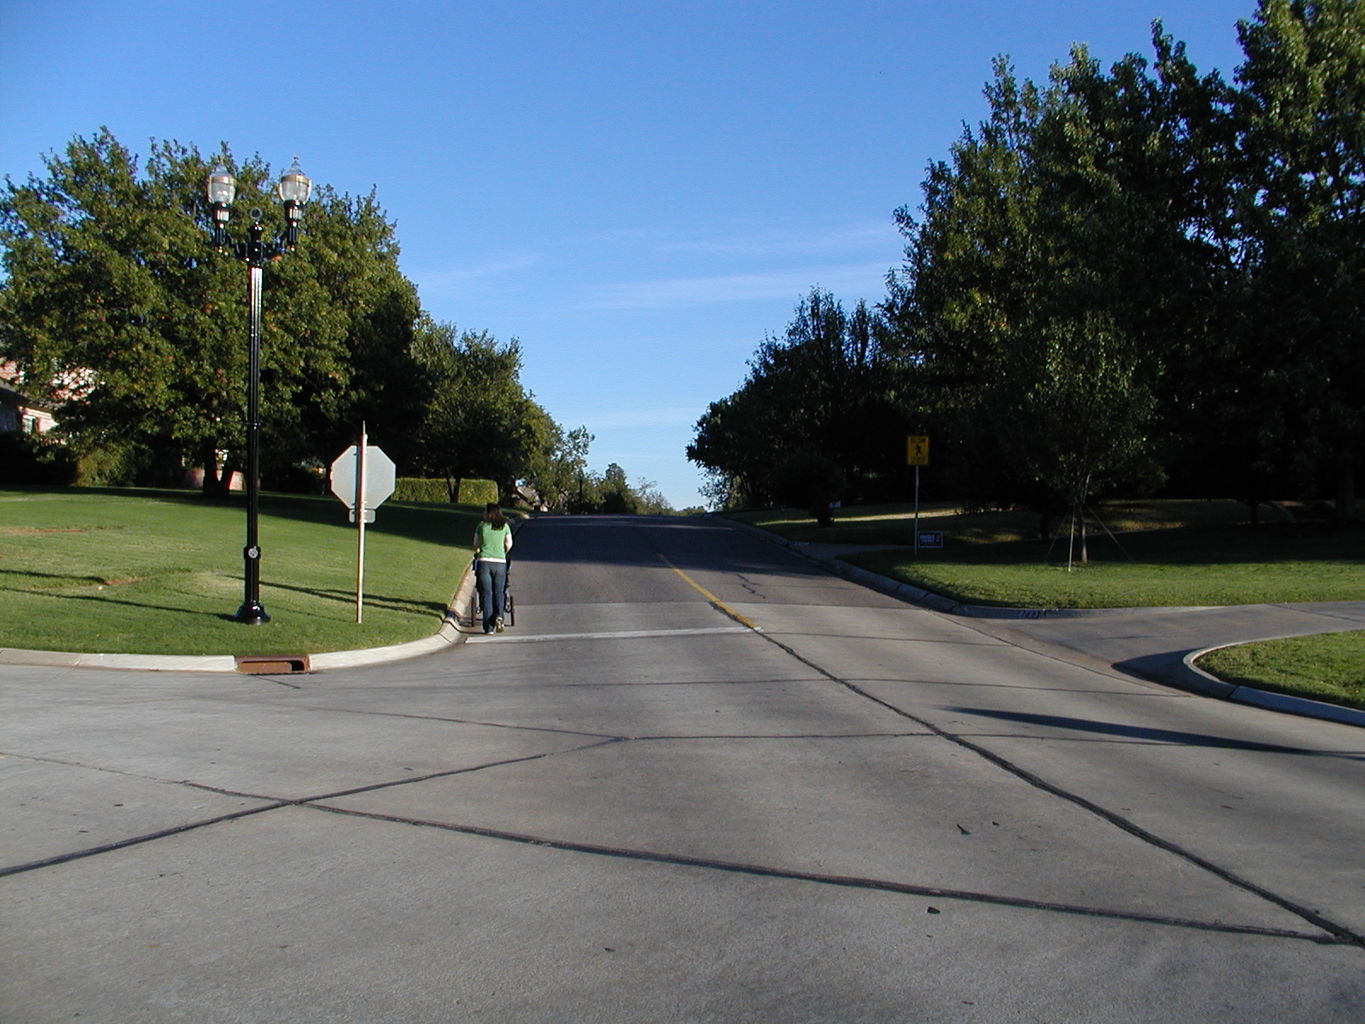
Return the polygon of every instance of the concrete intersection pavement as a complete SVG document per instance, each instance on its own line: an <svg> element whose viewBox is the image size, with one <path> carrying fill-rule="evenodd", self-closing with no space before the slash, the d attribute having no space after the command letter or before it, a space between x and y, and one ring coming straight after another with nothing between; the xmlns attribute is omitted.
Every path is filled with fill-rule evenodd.
<svg viewBox="0 0 1365 1024"><path fill-rule="evenodd" d="M28 1024L70 1021L908 1022L1351 1021L1365 997L1364 734L1347 724L1276 713L1160 687L1115 665L1187 646L1198 618L1004 620L945 614L870 589L715 522L537 521L518 540L518 625L507 633L322 671L268 675L0 663L0 1018ZM1259 630L1268 618L1218 625Z"/></svg>
<svg viewBox="0 0 1365 1024"><path fill-rule="evenodd" d="M785 548L854 583L923 607L991 622L1002 635L1011 635L1019 642L1048 646L1058 655L1098 661L1139 677L1209 696L1302 716L1365 726L1365 711L1226 683L1199 669L1194 662L1205 652L1228 645L1319 633L1365 629L1365 601L1268 604L1190 608L1172 607L1050 611L972 607L853 566L839 557L858 548L842 545L791 543L767 532L736 523L731 526ZM73 653L0 648L0 664L106 668L143 671L238 672L238 661L230 656L173 656ZM472 574L466 569L441 629L427 639L382 648L331 652L310 656L309 671L328 671L372 666L442 652L476 631L460 625L461 610L467 606L473 585Z"/></svg>

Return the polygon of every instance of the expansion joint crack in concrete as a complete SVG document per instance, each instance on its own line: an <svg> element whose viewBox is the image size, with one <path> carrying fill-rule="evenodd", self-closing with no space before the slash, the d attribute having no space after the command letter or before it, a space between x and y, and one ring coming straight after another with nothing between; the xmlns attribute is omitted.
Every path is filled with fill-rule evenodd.
<svg viewBox="0 0 1365 1024"><path fill-rule="evenodd" d="M851 740L896 739L932 737L932 732L920 731L828 733L758 733L736 734L725 733L679 734L674 735L664 734L637 735L629 738L629 742L664 742L685 741L689 742L721 740L732 741L801 740L832 740L836 741Z"/></svg>
<svg viewBox="0 0 1365 1024"><path fill-rule="evenodd" d="M418 784L439 779L477 773L491 769L555 758L627 741L627 737L614 736L563 750L538 752L530 755L487 762L476 765L444 770L309 796L293 798L282 798L230 791L187 781L185 785L225 795L278 801L281 806L308 806L319 802Z"/></svg>
<svg viewBox="0 0 1365 1024"><path fill-rule="evenodd" d="M607 740L615 738L608 734L571 729L449 717L439 715L343 708L318 705L296 705L304 710L328 713L392 718L499 729L518 732L543 733L584 737Z"/></svg>
<svg viewBox="0 0 1365 1024"><path fill-rule="evenodd" d="M8 751L0 753L5 758L41 764L55 765L138 780L148 782L175 786L184 785L186 780L169 778L61 758L18 753Z"/></svg>
<svg viewBox="0 0 1365 1024"><path fill-rule="evenodd" d="M1333 921L1320 913L1263 887L1169 840L1165 839L1110 810L1048 781L981 745L914 715L848 681L768 634L761 634L763 638L783 650L796 660L820 673L829 680L901 717L920 725L945 740L960 746L1045 793L1075 805L1145 843L1179 858L1211 874L1222 881L1248 892L1303 919L1332 936L1336 943L1365 948L1365 934Z"/></svg>
<svg viewBox="0 0 1365 1024"><path fill-rule="evenodd" d="M1102 918L1209 932L1309 941L1321 945L1351 945L1352 941L1325 930L1316 933L1264 926L1237 924L1025 898L985 892L952 889L867 877L829 874L717 859L580 842L472 825L428 820L310 803L309 808L328 813L429 829L561 851L690 868L944 900L950 900L1078 916Z"/></svg>
<svg viewBox="0 0 1365 1024"><path fill-rule="evenodd" d="M179 835L210 826L269 812L289 805L289 801L274 801L263 806L245 809L240 811L185 823L164 829L39 860L22 864L0 867L0 877L18 874L59 865Z"/></svg>
<svg viewBox="0 0 1365 1024"><path fill-rule="evenodd" d="M26 863L0 867L0 878L62 864L172 837L217 824L291 807L315 807L319 802L420 783L437 779L482 771L487 769L551 758L625 741L623 737L612 738L560 751L549 751L527 756L437 772L301 798L286 798L236 791L185 780L173 784L229 797L262 801L262 805L226 814L184 823L175 826Z"/></svg>

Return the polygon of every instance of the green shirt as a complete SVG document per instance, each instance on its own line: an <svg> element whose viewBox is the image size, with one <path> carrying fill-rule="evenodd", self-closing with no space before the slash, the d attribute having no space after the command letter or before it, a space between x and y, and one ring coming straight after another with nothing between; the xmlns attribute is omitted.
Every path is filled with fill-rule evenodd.
<svg viewBox="0 0 1365 1024"><path fill-rule="evenodd" d="M505 524L500 529L485 521L480 523L474 536L475 557L482 560L501 562L506 561L506 553L511 549L512 541L510 526Z"/></svg>

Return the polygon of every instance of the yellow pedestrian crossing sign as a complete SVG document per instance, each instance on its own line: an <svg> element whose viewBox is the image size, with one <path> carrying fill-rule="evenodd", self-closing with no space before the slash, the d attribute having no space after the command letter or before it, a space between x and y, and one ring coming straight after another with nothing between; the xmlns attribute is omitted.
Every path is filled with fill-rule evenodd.
<svg viewBox="0 0 1365 1024"><path fill-rule="evenodd" d="M929 436L907 436L906 464L912 466L929 466Z"/></svg>

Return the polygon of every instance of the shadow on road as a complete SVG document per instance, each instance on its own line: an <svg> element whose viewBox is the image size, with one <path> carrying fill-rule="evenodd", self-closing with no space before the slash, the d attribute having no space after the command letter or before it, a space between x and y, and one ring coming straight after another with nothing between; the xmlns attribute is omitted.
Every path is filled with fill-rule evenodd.
<svg viewBox="0 0 1365 1024"><path fill-rule="evenodd" d="M977 709L962 707L951 707L944 710L953 712L1057 729L1085 732L1146 742L1252 751L1266 753L1365 761L1365 751L1324 751L1213 736L1202 734L1045 714Z"/></svg>

